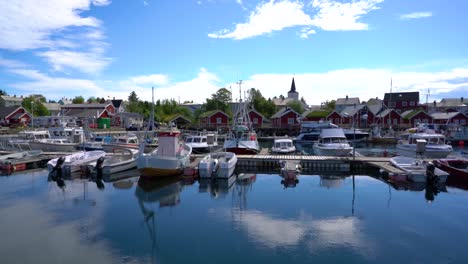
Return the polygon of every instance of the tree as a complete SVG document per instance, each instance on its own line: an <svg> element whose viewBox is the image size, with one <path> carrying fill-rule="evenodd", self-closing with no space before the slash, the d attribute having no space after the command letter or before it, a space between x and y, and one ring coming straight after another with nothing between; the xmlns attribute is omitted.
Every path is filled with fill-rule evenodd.
<svg viewBox="0 0 468 264"><path fill-rule="evenodd" d="M87 99L87 103L95 103L100 101L96 98L97 97L92 96Z"/></svg>
<svg viewBox="0 0 468 264"><path fill-rule="evenodd" d="M129 112L133 112L137 113L140 112L138 102L139 104L139 99L135 91L132 91L129 96L128 99L127 111Z"/></svg>
<svg viewBox="0 0 468 264"><path fill-rule="evenodd" d="M251 98L254 109L263 115L267 117L269 117L273 115L276 111L276 107L274 103L271 99L267 100L263 97L260 91L254 88L251 88L250 93Z"/></svg>
<svg viewBox="0 0 468 264"><path fill-rule="evenodd" d="M83 97L81 96L74 96L76 97L72 99L72 103L75 104L83 104L85 101Z"/></svg>
<svg viewBox="0 0 468 264"><path fill-rule="evenodd" d="M0 96L5 95L7 95L6 91L0 89Z"/></svg>
<svg viewBox="0 0 468 264"><path fill-rule="evenodd" d="M301 114L304 112L304 108L300 102L298 101L291 101L286 104L286 105L298 113Z"/></svg>
<svg viewBox="0 0 468 264"><path fill-rule="evenodd" d="M231 100L231 93L228 89L224 88L220 88L216 93L212 95L211 99L206 99L206 103L201 107L203 107L205 111L218 110L220 110L226 113L232 112L230 110L229 102L230 104Z"/></svg>
<svg viewBox="0 0 468 264"><path fill-rule="evenodd" d="M327 101L324 103L322 103L321 108L325 110L333 111L335 110L336 102L337 101L333 100L331 101Z"/></svg>
<svg viewBox="0 0 468 264"><path fill-rule="evenodd" d="M35 116L46 116L50 115L50 111L46 108L43 102L37 98L32 96L28 96L28 97L23 98L22 105L22 107L26 109Z"/></svg>

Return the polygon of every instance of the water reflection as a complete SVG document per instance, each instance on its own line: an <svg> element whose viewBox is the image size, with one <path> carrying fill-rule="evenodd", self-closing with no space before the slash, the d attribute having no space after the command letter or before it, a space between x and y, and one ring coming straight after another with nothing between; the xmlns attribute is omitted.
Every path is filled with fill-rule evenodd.
<svg viewBox="0 0 468 264"><path fill-rule="evenodd" d="M420 192L424 191L424 197L427 202L433 202L436 196L441 192L447 192L446 183L439 183L430 181L424 182L399 181L398 181L387 178L375 177L378 179L386 183L395 190L400 191L405 191ZM391 191L389 189L389 195L391 195ZM389 198L389 204L391 198Z"/></svg>
<svg viewBox="0 0 468 264"><path fill-rule="evenodd" d="M221 178L212 178L214 179L206 178L200 178L199 181L199 192L202 193L210 193L211 197L214 199L222 198L226 198L228 193L232 190L235 184L236 180L236 176L231 176L231 177L227 179Z"/></svg>
<svg viewBox="0 0 468 264"><path fill-rule="evenodd" d="M347 176L333 175L320 175L320 180L319 185L328 189L335 188L339 188L343 186L344 182L344 181Z"/></svg>

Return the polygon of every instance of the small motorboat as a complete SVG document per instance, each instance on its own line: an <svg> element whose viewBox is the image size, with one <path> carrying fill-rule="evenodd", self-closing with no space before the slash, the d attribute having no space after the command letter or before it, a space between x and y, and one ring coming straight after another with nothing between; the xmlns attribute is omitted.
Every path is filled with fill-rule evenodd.
<svg viewBox="0 0 468 264"><path fill-rule="evenodd" d="M108 175L128 170L136 168L136 156L139 150L122 148L123 149L115 149L113 155L102 157L103 160L99 160L92 162L87 165L89 172L97 172L98 169L101 169L102 175Z"/></svg>
<svg viewBox="0 0 468 264"><path fill-rule="evenodd" d="M397 156L390 159L390 163L394 166L402 170L405 175L406 175L408 180L415 182L425 182L430 180L435 179L440 183L445 183L449 174L437 168L431 163L423 160L402 156Z"/></svg>
<svg viewBox="0 0 468 264"><path fill-rule="evenodd" d="M211 153L205 156L200 162L198 166L199 174L201 178L209 178L213 177L218 178L229 178L234 172L237 161L237 157L235 153L231 152L219 152L215 153Z"/></svg>
<svg viewBox="0 0 468 264"><path fill-rule="evenodd" d="M59 164L63 174L69 175L73 173L81 170L81 166L89 164L89 163L97 161L100 158L105 156L105 152L100 150L94 151L82 151L78 152L58 158L53 159L48 162L47 165L49 173L54 172L57 168L55 167ZM64 162L58 162L60 158Z"/></svg>
<svg viewBox="0 0 468 264"><path fill-rule="evenodd" d="M313 148L315 154L322 156L329 156L344 157L349 156L353 149L350 145L344 133L344 130L340 128L335 128L333 129L322 129L321 133L319 137L318 142L314 143Z"/></svg>
<svg viewBox="0 0 468 264"><path fill-rule="evenodd" d="M468 160L466 159L437 159L435 160L434 161L434 165L438 168L448 173L461 179L468 180Z"/></svg>
<svg viewBox="0 0 468 264"><path fill-rule="evenodd" d="M276 138L271 149L272 152L275 153L285 154L288 153L292 153L296 151L296 149L293 143L293 140L289 138Z"/></svg>

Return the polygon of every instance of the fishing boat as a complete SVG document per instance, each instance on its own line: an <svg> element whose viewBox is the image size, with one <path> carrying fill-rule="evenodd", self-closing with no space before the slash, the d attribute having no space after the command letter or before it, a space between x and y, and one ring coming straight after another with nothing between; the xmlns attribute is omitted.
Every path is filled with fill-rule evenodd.
<svg viewBox="0 0 468 264"><path fill-rule="evenodd" d="M273 145L271 149L272 152L275 153L283 154L292 153L296 151L296 148L293 143L293 140L289 138L275 138L274 141Z"/></svg>
<svg viewBox="0 0 468 264"><path fill-rule="evenodd" d="M390 159L390 163L394 166L398 168L403 171L404 175L406 175L407 179L414 182L426 182L431 179L427 177L435 177L439 183L445 183L449 174L437 168L431 163L418 159L409 157L401 156L397 156Z"/></svg>
<svg viewBox="0 0 468 264"><path fill-rule="evenodd" d="M198 166L199 172L199 176L202 178L212 178L210 177L219 178L228 178L232 176L237 162L237 157L235 153L231 152L218 152L216 153L211 153L207 155L200 161Z"/></svg>
<svg viewBox="0 0 468 264"><path fill-rule="evenodd" d="M190 135L186 137L185 142L188 145L192 147L193 154L194 153L205 153L210 152L211 149L218 147L218 144L217 133L209 133L203 132L197 135Z"/></svg>
<svg viewBox="0 0 468 264"><path fill-rule="evenodd" d="M317 142L314 143L313 148L315 154L323 156L335 156L340 157L349 156L353 149L350 145L344 133L343 129L339 128L335 128L331 129L322 129L321 133Z"/></svg>
<svg viewBox="0 0 468 264"><path fill-rule="evenodd" d="M444 135L435 132L433 133L411 133L406 135L407 139L400 140L396 146L397 154L401 156L412 157L420 156L422 157L434 159L446 158L453 150L452 145L446 144L446 140Z"/></svg>
<svg viewBox="0 0 468 264"><path fill-rule="evenodd" d="M140 145L140 151L137 160L137 168L140 172L142 176L149 177L158 177L180 175L188 164L190 159L190 155L192 152L192 148L180 140L180 131L171 125L169 128L161 129L159 133L158 144L159 145L157 149L149 153L144 153L145 142Z"/></svg>
<svg viewBox="0 0 468 264"><path fill-rule="evenodd" d="M27 169L27 163L31 161L30 157L31 158L33 158L38 156L43 153L42 152L41 150L34 150L30 151L26 151L15 153L0 156L0 169L2 173L10 174L17 171L22 171Z"/></svg>
<svg viewBox="0 0 468 264"><path fill-rule="evenodd" d="M94 151L83 151L72 153L72 154L50 160L47 164L48 171L50 173L56 170L58 168L56 166L59 164L63 174L68 175L81 170L81 166L89 164L89 163L97 161L100 158L105 156L105 152L100 150ZM63 160L63 164L61 161Z"/></svg>
<svg viewBox="0 0 468 264"><path fill-rule="evenodd" d="M437 159L433 161L435 165L436 166L440 169L448 173L452 176L456 176L457 177L461 180L461 179L468 180L468 160L466 159Z"/></svg>
<svg viewBox="0 0 468 264"><path fill-rule="evenodd" d="M102 175L108 175L136 168L136 157L138 153L138 150L132 149L116 149L112 155L108 156L108 155L94 162L89 163L87 166L89 172L97 172L98 169L101 169Z"/></svg>
<svg viewBox="0 0 468 264"><path fill-rule="evenodd" d="M238 155L247 154L256 154L260 152L260 147L258 142L257 135L250 120L250 118L247 110L248 102L241 99L237 106L236 113L234 114L233 123L229 132L225 140L223 148L228 152L232 152Z"/></svg>
<svg viewBox="0 0 468 264"><path fill-rule="evenodd" d="M112 138L111 136L94 136L90 141L84 142L82 146L79 146L83 149L87 151L98 150L104 150L103 145L111 142Z"/></svg>
<svg viewBox="0 0 468 264"><path fill-rule="evenodd" d="M126 148L138 150L142 142L141 143L139 139L136 135L130 134L128 135L122 136L118 136L111 139L110 142L106 143L102 143L103 150L108 153L112 153L114 150L119 149L124 149ZM144 153L148 153L156 149L157 147L157 143L147 141L149 142L144 142L145 150L144 148Z"/></svg>
<svg viewBox="0 0 468 264"><path fill-rule="evenodd" d="M315 142L319 139L322 129L327 129L340 128L336 125L329 121L302 121L301 124L301 128L298 136L293 141L297 143L307 144L311 144ZM355 129L343 129L345 135L348 140L353 141L361 141L367 139L369 136L369 132L359 129Z"/></svg>

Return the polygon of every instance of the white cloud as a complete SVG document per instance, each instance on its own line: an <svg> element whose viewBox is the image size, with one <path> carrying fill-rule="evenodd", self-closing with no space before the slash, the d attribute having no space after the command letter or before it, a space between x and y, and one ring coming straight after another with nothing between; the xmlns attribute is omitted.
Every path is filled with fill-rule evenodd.
<svg viewBox="0 0 468 264"><path fill-rule="evenodd" d="M248 20L246 23L237 24L234 30L230 33L226 28L216 33L209 34L208 36L214 38L224 38L243 39L265 34L281 30L285 28L301 25L307 25L311 23L311 20L309 16L302 11L303 4L298 2L286 1L276 2L272 0L257 7L256 10L251 13Z"/></svg>
<svg viewBox="0 0 468 264"><path fill-rule="evenodd" d="M164 85L168 83L168 78L166 75L158 74L154 74L150 75L138 76L130 78L131 82L138 85Z"/></svg>
<svg viewBox="0 0 468 264"><path fill-rule="evenodd" d="M346 3L330 0L315 0L311 3L310 8L317 13L312 17L306 13L304 3L297 1L287 0L277 1L271 0L257 6L255 11L251 12L247 22L236 24L235 30L223 29L207 35L212 38L221 38L244 39L262 35L292 27L300 26L304 26L308 28L312 26L325 30L331 31L342 30L368 30L368 25L358 21L363 15L379 8L376 6L384 0L363 0ZM300 38L307 38L309 34L302 32ZM309 28L308 32L313 32Z"/></svg>
<svg viewBox="0 0 468 264"><path fill-rule="evenodd" d="M97 50L94 52L79 52L64 50L56 50L54 51L49 51L38 53L38 55L46 59L52 66L55 71L65 71L66 68L72 68L77 69L83 72L91 74L99 72L108 65L112 61L108 58L102 58L102 50Z"/></svg>
<svg viewBox="0 0 468 264"><path fill-rule="evenodd" d="M82 95L84 96L89 95L104 94L103 90L92 81L84 79L78 79L55 77L51 77L36 70L17 68L15 69L8 69L9 72L23 77L29 81L19 82L7 85L28 94L32 94L32 93L45 95L44 96L49 99L58 99L63 96L72 95Z"/></svg>
<svg viewBox="0 0 468 264"><path fill-rule="evenodd" d="M110 4L110 0L87 0L73 1L51 0L44 1L28 0L20 0L16 1L0 1L0 49L19 51L25 51L37 49L44 49L35 53L49 62L54 70L61 71L69 68L88 73L97 73L109 64L111 60L103 56L107 44L103 41L105 37L101 27L101 21L93 17L85 16L80 13L90 10L91 6L104 6Z"/></svg>
<svg viewBox="0 0 468 264"><path fill-rule="evenodd" d="M432 15L432 13L430 12L415 12L413 13L412 13L400 15L400 19L403 20L407 20L423 18L431 17Z"/></svg>
<svg viewBox="0 0 468 264"><path fill-rule="evenodd" d="M144 6L148 6L149 4L147 1L143 1Z"/></svg>
<svg viewBox="0 0 468 264"><path fill-rule="evenodd" d="M0 1L0 48L14 50L21 50L34 49L53 45L53 40L49 37L58 31L71 27L99 27L101 23L97 18L80 16L80 12L89 10L91 1L87 0L77 1L49 0L47 1L25 0L19 0L17 1ZM101 5L108 4L110 1L93 0L92 3L96 5Z"/></svg>
<svg viewBox="0 0 468 264"><path fill-rule="evenodd" d="M312 7L318 9L318 13L314 18L312 24L324 30L330 31L343 30L368 30L368 25L357 21L363 16L371 11L380 8L376 6L384 0L364 0L345 3L328 0L314 0L312 3Z"/></svg>
<svg viewBox="0 0 468 264"><path fill-rule="evenodd" d="M300 34L300 38L305 39L306 39L312 34L316 34L316 31L314 29L304 28L302 30L301 28Z"/></svg>

